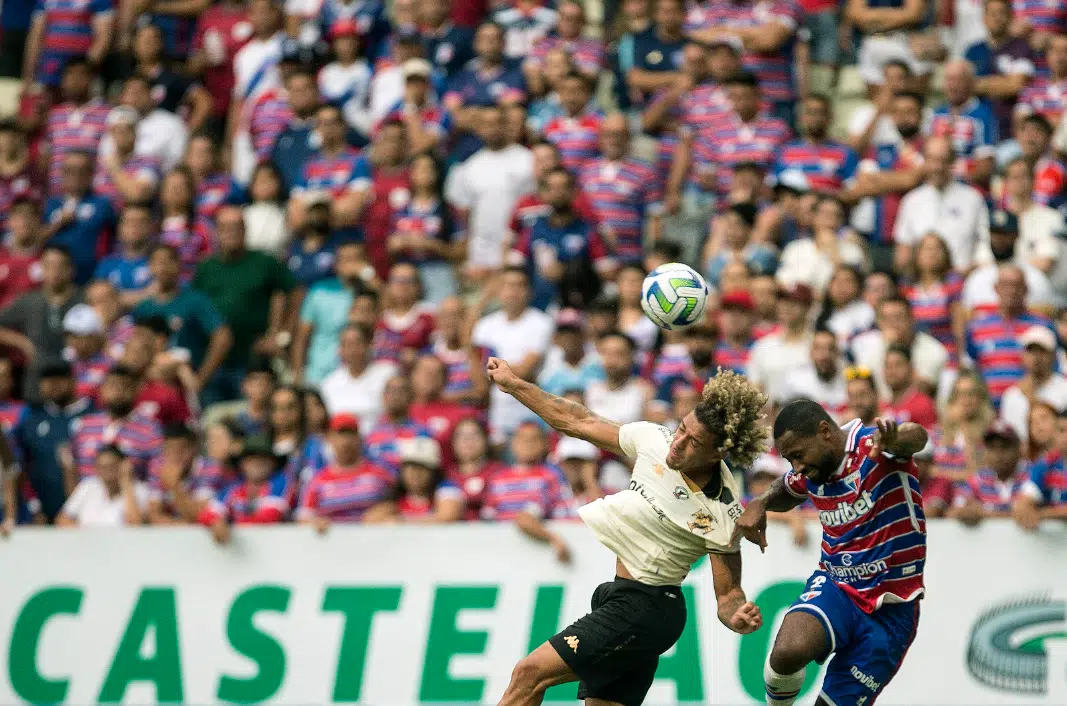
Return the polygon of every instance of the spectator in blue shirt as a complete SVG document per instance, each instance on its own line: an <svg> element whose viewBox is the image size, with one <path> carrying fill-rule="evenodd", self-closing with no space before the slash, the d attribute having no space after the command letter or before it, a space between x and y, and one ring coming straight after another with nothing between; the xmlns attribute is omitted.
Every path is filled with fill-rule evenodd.
<svg viewBox="0 0 1067 706"><path fill-rule="evenodd" d="M92 153L81 151L67 153L62 166L61 194L48 199L45 210L46 227L43 239L49 243L63 246L71 252L75 266L75 283L84 284L92 277L100 248L105 245L114 229L116 217L111 204L105 199L94 194L91 189L94 167L94 159Z"/></svg>
<svg viewBox="0 0 1067 706"><path fill-rule="evenodd" d="M290 245L286 263L298 286L309 287L317 282L331 277L334 273L337 238L334 237L329 200L319 193L305 201L306 205L305 223L298 233L298 238Z"/></svg>
<svg viewBox="0 0 1067 706"><path fill-rule="evenodd" d="M122 296L126 306L132 306L142 298L142 292L151 282L148 260L154 232L154 217L150 206L143 204L132 204L125 207L119 219L118 230L119 252L102 259L97 266L93 278L99 280L108 280Z"/></svg>
<svg viewBox="0 0 1067 706"><path fill-rule="evenodd" d="M305 165L317 152L320 142L316 132L314 118L320 104L320 94L314 74L308 71L298 70L288 75L285 80L288 101L294 115L276 140L269 160L276 166L282 177L286 195L301 182Z"/></svg>
<svg viewBox="0 0 1067 706"><path fill-rule="evenodd" d="M450 77L462 69L473 57L472 47L474 42L473 34L469 28L455 25L451 19L451 4L449 0L420 0L418 7L418 17L421 28L426 56L432 64L444 73L446 77Z"/></svg>

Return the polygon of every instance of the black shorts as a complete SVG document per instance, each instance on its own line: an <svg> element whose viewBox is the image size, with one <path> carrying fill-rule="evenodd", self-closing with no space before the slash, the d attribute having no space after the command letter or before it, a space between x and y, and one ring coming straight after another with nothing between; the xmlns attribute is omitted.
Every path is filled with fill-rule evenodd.
<svg viewBox="0 0 1067 706"><path fill-rule="evenodd" d="M594 592L591 602L592 611L549 639L555 650L580 679L578 699L595 698L617 702L626 706L640 706L653 682L660 655L670 649L680 637L686 623L686 607L680 588L676 586L652 586L628 579L617 578L612 582L601 584Z"/></svg>

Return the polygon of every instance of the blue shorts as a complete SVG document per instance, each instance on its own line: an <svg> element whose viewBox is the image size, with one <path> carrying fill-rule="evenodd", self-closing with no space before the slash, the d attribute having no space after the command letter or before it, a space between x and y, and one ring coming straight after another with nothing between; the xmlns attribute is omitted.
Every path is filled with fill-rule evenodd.
<svg viewBox="0 0 1067 706"><path fill-rule="evenodd" d="M811 576L804 591L788 611L804 611L818 618L826 630L827 649L824 659L833 653L824 678L821 695L831 706L870 706L898 670L915 636L919 618L919 601L899 604L887 604L870 615L863 612L825 572L818 571Z"/></svg>

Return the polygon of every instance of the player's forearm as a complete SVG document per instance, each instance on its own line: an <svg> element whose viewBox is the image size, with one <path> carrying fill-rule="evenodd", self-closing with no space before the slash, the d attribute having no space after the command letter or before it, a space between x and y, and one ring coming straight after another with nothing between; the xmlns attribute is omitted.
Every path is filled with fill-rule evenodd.
<svg viewBox="0 0 1067 706"><path fill-rule="evenodd" d="M546 392L533 383L522 381L508 391L512 396L542 419L555 430L569 436L577 436L581 423L595 421L598 417L583 405Z"/></svg>
<svg viewBox="0 0 1067 706"><path fill-rule="evenodd" d="M912 422L908 422L899 425L897 432L897 437L893 444L887 447L886 451L895 456L910 457L923 449L928 439L928 432L920 425Z"/></svg>
<svg viewBox="0 0 1067 706"><path fill-rule="evenodd" d="M717 617L723 625L734 631L734 627L731 624L731 620L737 612L746 602L747 598L743 590L740 586L736 586L726 593L722 595L717 595Z"/></svg>
<svg viewBox="0 0 1067 706"><path fill-rule="evenodd" d="M1041 507L1038 511L1040 519L1047 519L1067 521L1067 503L1047 506Z"/></svg>
<svg viewBox="0 0 1067 706"><path fill-rule="evenodd" d="M804 502L804 498L799 498L788 491L785 485L784 478L777 478L765 492L749 504L758 503L765 511L782 513L790 511Z"/></svg>

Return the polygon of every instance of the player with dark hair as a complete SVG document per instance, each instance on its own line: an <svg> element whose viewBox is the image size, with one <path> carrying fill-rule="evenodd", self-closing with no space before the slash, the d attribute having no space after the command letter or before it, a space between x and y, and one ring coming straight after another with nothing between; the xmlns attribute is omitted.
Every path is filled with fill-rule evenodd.
<svg viewBox="0 0 1067 706"><path fill-rule="evenodd" d="M598 587L592 596L592 610L518 662L500 706L539 706L549 686L580 680L578 697L592 703L639 706L653 682L659 657L679 639L686 621L686 609L680 586L693 563L710 553L718 617L730 629L740 634L752 633L763 624L759 608L748 601L740 584L742 567L738 537L732 533L734 520L741 515L740 493L726 462L747 468L765 448L766 429L760 421L766 397L742 376L722 371L707 382L696 409L684 417L676 432L644 421L622 425L599 416L577 403L547 393L516 375L505 361L490 357L486 368L492 381L563 435L586 440L609 452L636 460L629 489L582 506L578 513L600 542L617 554L616 579Z"/></svg>
<svg viewBox="0 0 1067 706"><path fill-rule="evenodd" d="M835 655L828 668L816 706L860 706L873 702L898 670L917 629L926 550L925 519L916 468L911 457L926 445L928 433L918 424L875 419L876 426L866 427L857 419L840 428L817 402L805 399L789 403L779 412L773 431L776 447L793 468L750 504L735 525L734 540L741 536L766 549L767 512L787 512L811 498L823 527L821 564L784 618L765 668L767 706L791 706L800 692L808 663Z"/></svg>

